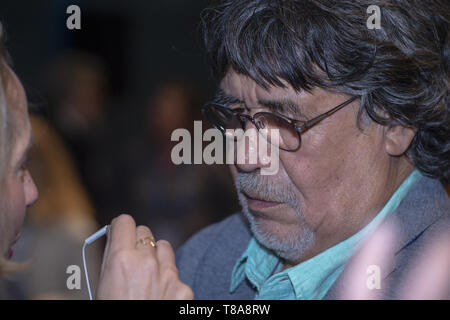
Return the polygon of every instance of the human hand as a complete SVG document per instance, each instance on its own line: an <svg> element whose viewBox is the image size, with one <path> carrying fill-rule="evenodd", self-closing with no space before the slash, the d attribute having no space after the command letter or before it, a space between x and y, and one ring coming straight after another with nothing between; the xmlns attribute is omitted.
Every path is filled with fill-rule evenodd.
<svg viewBox="0 0 450 320"><path fill-rule="evenodd" d="M99 283L96 295L96 299L110 299L114 300L125 299L136 300L159 299L193 299L193 293L190 287L180 281L176 265L174 252L169 242L160 239L154 247L150 242L146 243L138 240L143 238L154 239L150 229L144 226L136 226L134 219L128 215L121 215L113 219L108 231L108 237L104 255Z"/></svg>

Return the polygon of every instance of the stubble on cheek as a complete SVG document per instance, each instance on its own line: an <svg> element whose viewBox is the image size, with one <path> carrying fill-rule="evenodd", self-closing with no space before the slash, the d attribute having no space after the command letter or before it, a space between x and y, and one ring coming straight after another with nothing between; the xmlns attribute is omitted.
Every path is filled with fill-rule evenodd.
<svg viewBox="0 0 450 320"><path fill-rule="evenodd" d="M298 204L292 208L286 205L284 210L279 212L276 216L272 217L251 212L248 207L247 199L240 191L238 194L244 215L249 222L251 231L255 238L260 244L273 251L279 257L288 261L293 261L300 260L306 252L313 246L315 239L315 234L306 223ZM287 218L288 213L291 217Z"/></svg>

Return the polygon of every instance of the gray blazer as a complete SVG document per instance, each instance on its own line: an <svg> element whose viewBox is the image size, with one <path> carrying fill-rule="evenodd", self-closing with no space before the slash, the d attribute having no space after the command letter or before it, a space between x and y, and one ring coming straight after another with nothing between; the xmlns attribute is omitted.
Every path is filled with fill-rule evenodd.
<svg viewBox="0 0 450 320"><path fill-rule="evenodd" d="M196 299L253 299L256 292L248 281L243 281L239 287L231 294L229 291L232 271L235 264L247 247L251 236L248 226L241 214L234 214L223 221L205 228L190 239L177 251L176 259L179 270L180 279L192 288ZM437 235L450 232L450 198L440 183L436 180L422 177L409 192L391 217L395 217L400 228L401 234L398 241L395 245L396 251L396 260L390 272L386 272L386 281L382 284L389 283L384 289L383 294L385 299L394 299L402 277L411 266L411 263L420 252ZM324 299L338 299L338 293L346 286L343 277L339 277L327 293Z"/></svg>

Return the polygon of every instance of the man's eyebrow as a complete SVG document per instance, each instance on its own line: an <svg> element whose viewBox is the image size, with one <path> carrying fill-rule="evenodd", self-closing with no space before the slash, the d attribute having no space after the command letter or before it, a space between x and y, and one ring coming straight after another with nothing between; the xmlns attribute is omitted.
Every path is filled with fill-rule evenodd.
<svg viewBox="0 0 450 320"><path fill-rule="evenodd" d="M244 102L237 98L227 93L221 88L219 88L216 93L215 96L214 101L218 103L227 105L228 104L244 104Z"/></svg>
<svg viewBox="0 0 450 320"><path fill-rule="evenodd" d="M303 110L305 110L300 105L293 101L289 99L273 100L267 100L263 99L258 101L260 105L267 108L272 112L281 114L289 116L299 120L308 119Z"/></svg>

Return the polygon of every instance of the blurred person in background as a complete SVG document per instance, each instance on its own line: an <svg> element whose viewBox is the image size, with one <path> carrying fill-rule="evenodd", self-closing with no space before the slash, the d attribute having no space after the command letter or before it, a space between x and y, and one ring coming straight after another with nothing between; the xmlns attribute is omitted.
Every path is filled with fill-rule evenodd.
<svg viewBox="0 0 450 320"><path fill-rule="evenodd" d="M120 142L127 137L120 129L111 125L110 112L106 112L109 101L108 73L104 64L100 58L85 52L70 51L59 54L44 70L43 81L43 93L48 102L48 113L50 122L62 136L74 158L74 162L81 176L81 180L93 202L97 219L101 224L110 221L109 212L115 211L117 203L124 200L120 178L123 171L116 168L126 156L119 147Z"/></svg>
<svg viewBox="0 0 450 320"><path fill-rule="evenodd" d="M153 231L157 237L169 240L175 248L181 244L196 231L209 224L220 220L230 213L237 209L232 182L225 166L189 165L174 165L171 159L171 150L179 142L170 140L174 130L181 128L187 129L193 137L193 129L194 121L200 118L200 108L202 104L202 97L198 90L193 85L177 76L167 76L172 80L163 81L157 86L148 99L146 114L146 122L142 144L138 146L133 144L134 151L126 152L128 163L132 166L130 179L131 203L135 209L131 210L138 221L146 225L151 225Z"/></svg>
<svg viewBox="0 0 450 320"><path fill-rule="evenodd" d="M92 135L104 127L105 115L105 108L107 93L107 84L105 67L100 59L87 53L70 51L61 54L49 65L44 80L46 87L46 93L51 111L51 116L58 128L71 143L77 152L77 146L82 149L84 141L92 139Z"/></svg>

